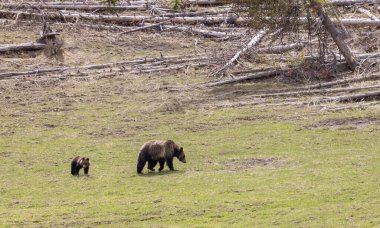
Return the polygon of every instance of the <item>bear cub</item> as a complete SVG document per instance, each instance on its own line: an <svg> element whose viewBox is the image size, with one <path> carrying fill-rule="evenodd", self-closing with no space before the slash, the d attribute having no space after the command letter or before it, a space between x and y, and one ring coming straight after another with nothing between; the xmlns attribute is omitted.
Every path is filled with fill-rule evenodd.
<svg viewBox="0 0 380 228"><path fill-rule="evenodd" d="M84 168L84 174L88 175L90 164L89 158L78 156L74 158L71 163L71 174L75 176L76 174L78 177L80 169Z"/></svg>
<svg viewBox="0 0 380 228"><path fill-rule="evenodd" d="M137 167L137 173L141 173L147 161L148 163L148 169L154 172L154 168L158 162L160 166L159 171L163 170L165 162L166 162L170 170L174 170L173 163L173 157L177 157L181 162L186 163L185 154L182 147L180 147L171 140L153 140L145 143L141 148L138 156Z"/></svg>

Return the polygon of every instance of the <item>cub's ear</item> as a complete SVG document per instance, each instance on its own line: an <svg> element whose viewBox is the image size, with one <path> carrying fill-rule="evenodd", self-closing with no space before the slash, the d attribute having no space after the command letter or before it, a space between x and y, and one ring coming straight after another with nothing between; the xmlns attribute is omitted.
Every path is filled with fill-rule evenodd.
<svg viewBox="0 0 380 228"><path fill-rule="evenodd" d="M183 152L183 147L181 147L180 150L180 152Z"/></svg>
<svg viewBox="0 0 380 228"><path fill-rule="evenodd" d="M87 161L89 161L89 158L86 158Z"/></svg>

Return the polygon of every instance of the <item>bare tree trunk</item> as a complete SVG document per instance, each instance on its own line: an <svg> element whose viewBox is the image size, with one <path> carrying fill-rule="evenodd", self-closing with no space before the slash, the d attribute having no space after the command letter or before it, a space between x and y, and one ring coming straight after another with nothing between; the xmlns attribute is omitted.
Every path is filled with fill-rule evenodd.
<svg viewBox="0 0 380 228"><path fill-rule="evenodd" d="M318 102L329 102L333 101L340 102L349 102L351 101L358 102L369 99L375 99L379 97L380 97L380 90L376 91L373 91L365 93L360 94L356 94L345 96L344 96L329 98L322 99Z"/></svg>
<svg viewBox="0 0 380 228"><path fill-rule="evenodd" d="M0 53L8 52L21 51L40 50L44 49L46 45L41 43L38 43L33 42L29 43L25 43L12 45L0 46Z"/></svg>
<svg viewBox="0 0 380 228"><path fill-rule="evenodd" d="M314 9L317 13L321 20L323 25L330 34L337 46L340 51L345 58L348 65L351 70L355 70L358 64L354 56L349 48L344 42L339 33L339 32L332 21L329 17L324 11L321 4L316 0L312 0L312 5Z"/></svg>
<svg viewBox="0 0 380 228"><path fill-rule="evenodd" d="M233 58L228 61L224 66L217 71L214 75L222 77L229 68L236 62L240 55L248 50L253 47L257 45L267 33L268 31L268 29L263 29L259 31L258 32L251 40L243 49L238 51L233 57Z"/></svg>

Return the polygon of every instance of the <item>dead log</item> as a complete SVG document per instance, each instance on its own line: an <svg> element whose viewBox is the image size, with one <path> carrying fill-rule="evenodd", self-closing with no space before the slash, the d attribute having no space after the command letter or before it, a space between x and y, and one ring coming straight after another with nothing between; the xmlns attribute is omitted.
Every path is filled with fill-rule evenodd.
<svg viewBox="0 0 380 228"><path fill-rule="evenodd" d="M188 17L203 16L207 16L216 15L225 14L238 11L239 10L233 10L229 8L226 9L214 11L206 11L192 12L174 13L164 13L160 14L160 16L167 17Z"/></svg>
<svg viewBox="0 0 380 228"><path fill-rule="evenodd" d="M356 18L350 19L346 18L344 19L340 19L340 20L343 25L352 26L371 26L376 27L380 26L380 20L362 19L354 19ZM336 20L334 20L334 23L336 23Z"/></svg>
<svg viewBox="0 0 380 228"><path fill-rule="evenodd" d="M260 79L271 77L281 74L290 69L286 69L288 70L276 69L278 70L273 70L269 71L261 72L251 75L243 76L236 78L231 79L223 81L216 82L207 84L206 86L208 87L221 86L221 85L237 83L247 81L249 80Z"/></svg>
<svg viewBox="0 0 380 228"><path fill-rule="evenodd" d="M195 55L197 56L191 55L193 56L171 56L159 58L149 57L133 60L102 64L94 64L81 66L67 67L59 67L51 68L39 69L17 72L10 72L0 73L0 79L4 79L18 76L39 75L44 75L50 73L61 73L73 71L76 72L83 70L96 70L108 68L112 68L116 71L122 71L131 70L133 65L136 70L139 66L142 67L147 63L151 63L158 62L163 65L176 64L186 63L200 61L206 62L210 58L205 56L199 55ZM189 66L196 66L196 62L195 64ZM211 61L215 61L214 59Z"/></svg>
<svg viewBox="0 0 380 228"><path fill-rule="evenodd" d="M36 13L30 12L0 10L0 18L13 19L15 18L29 20L35 20L39 18L42 20L76 23L80 20L89 21L96 23L107 23L123 25L132 25L144 23L159 23L170 19L172 23L185 24L199 24L214 25L226 23L237 25L247 25L249 22L249 18L243 17L239 17L235 15L223 16L213 16L181 17L165 17L157 16L159 17L143 16L125 16L103 15L99 15L87 13L57 12ZM380 20L360 19L340 19L340 21L343 25L360 26L380 26ZM307 17L299 18L299 24L305 24L308 22ZM331 21L337 23L336 19Z"/></svg>
<svg viewBox="0 0 380 228"><path fill-rule="evenodd" d="M369 11L363 8L358 8L358 11L368 16L370 19L374 20L378 20L380 19Z"/></svg>
<svg viewBox="0 0 380 228"><path fill-rule="evenodd" d="M49 73L59 72L63 72L65 68L49 68L47 69L39 69L26 71L18 72L12 72L0 73L0 79L3 79L17 76L34 75L41 75Z"/></svg>
<svg viewBox="0 0 380 228"><path fill-rule="evenodd" d="M82 27L89 28L97 30L102 30L119 31L127 31L129 29L135 29L140 27L134 26L122 26L112 25L110 26L98 24L90 24L78 23L76 24L71 24L73 25ZM63 24L61 23L54 23L57 24Z"/></svg>
<svg viewBox="0 0 380 228"><path fill-rule="evenodd" d="M347 63L348 64L350 69L354 71L358 64L358 63L348 46L344 43L344 40L337 29L334 24L329 17L324 11L321 5L322 4L316 1L318 0L311 0L312 7L313 7L317 14L320 18L325 28L330 34L338 48L342 54L345 58Z"/></svg>
<svg viewBox="0 0 380 228"><path fill-rule="evenodd" d="M261 48L257 49L258 54L259 53L274 54L278 54L286 52L291 50L295 50L299 51L303 49L304 48L304 44L300 43L292 43L294 44L283 45L275 46L267 48Z"/></svg>
<svg viewBox="0 0 380 228"><path fill-rule="evenodd" d="M327 89L317 89L311 90L295 91L289 92L275 93L259 94L248 96L251 97L258 97L263 98L274 97L278 97L287 96L285 97L294 96L298 96L323 93L328 93L347 92L351 92L363 90L374 89L380 88L380 85L372 85L374 86L354 87L343 88Z"/></svg>
<svg viewBox="0 0 380 228"><path fill-rule="evenodd" d="M117 6L111 6L111 7L103 5L66 5L68 4L61 5L53 4L55 5L49 4L50 5L44 4L32 4L34 5L26 4L4 3L0 5L0 7L8 9L28 9L32 6L33 8L53 10L66 10L87 11L91 11L89 12L98 11L115 11L136 10L144 10L148 9L146 5L139 5Z"/></svg>
<svg viewBox="0 0 380 228"><path fill-rule="evenodd" d="M375 20L359 18L342 18L338 20L336 19L329 19L335 24L340 23L346 26L371 26L376 27L380 25L380 20ZM308 23L308 19L305 17L301 17L297 19L297 20L300 25L306 24Z"/></svg>
<svg viewBox="0 0 380 228"><path fill-rule="evenodd" d="M182 64L171 66L160 66L155 68L147 69L139 69L131 71L131 73L147 73L163 71L173 70L177 70L190 67L200 67L209 66L210 64L210 62L208 60L207 62L191 63Z"/></svg>
<svg viewBox="0 0 380 228"><path fill-rule="evenodd" d="M46 45L41 43L31 42L29 43L25 43L12 45L0 46L0 53L12 52L17 51L33 51L40 50L44 49Z"/></svg>
<svg viewBox="0 0 380 228"><path fill-rule="evenodd" d="M192 5L207 6L212 6L225 4L227 4L222 2L224 1L212 0L189 0L186 2L188 5Z"/></svg>
<svg viewBox="0 0 380 228"><path fill-rule="evenodd" d="M336 6L345 6L363 4L377 4L379 3L378 0L332 0L327 3ZM218 0L187 0L188 4L192 5L209 6L214 6L219 5L228 4L228 3Z"/></svg>
<svg viewBox="0 0 380 228"><path fill-rule="evenodd" d="M48 12L43 14L39 13L0 10L0 18L14 18L18 17L18 19L33 19L40 18L44 20L70 22L75 23L79 20L91 21L95 23L101 22L106 23L118 24L127 25L136 24L144 22L149 23L158 23L166 21L171 20L172 23L187 24L197 24L199 23L211 25L212 24L220 24L226 22L232 24L240 24L249 22L247 18L241 18L233 15L226 17L177 17L173 18L165 17L137 16L125 16L103 15L98 15L86 13L78 14L79 13L56 12Z"/></svg>
<svg viewBox="0 0 380 228"><path fill-rule="evenodd" d="M380 90L376 91L373 91L365 93L350 95L346 96L342 96L330 98L324 98L319 100L318 102L322 103L323 102L334 102L332 101L339 102L349 102L351 101L358 102L370 99L373 99L380 98Z"/></svg>
<svg viewBox="0 0 380 228"><path fill-rule="evenodd" d="M169 21L166 21L158 23L154 24L151 24L144 26L133 29L120 33L119 34L119 35L126 34L138 31L144 30L146 29L158 27L164 25L166 23L171 22Z"/></svg>
<svg viewBox="0 0 380 228"><path fill-rule="evenodd" d="M306 86L293 88L292 90L305 90L330 87L334 86L352 83L359 82L376 79L380 79L380 74L375 74L373 75L367 76L354 78L348 79L344 79L328 82L322 83Z"/></svg>
<svg viewBox="0 0 380 228"><path fill-rule="evenodd" d="M352 5L367 4L377 4L380 2L377 0L331 0L333 1L329 1L328 4L331 4L335 6L348 6Z"/></svg>
<svg viewBox="0 0 380 228"><path fill-rule="evenodd" d="M238 51L224 66L214 73L215 77L216 76L222 77L229 68L235 63L242 53L246 52L248 50L253 47L257 45L267 33L268 31L268 29L264 29L259 31L243 49Z"/></svg>
<svg viewBox="0 0 380 228"><path fill-rule="evenodd" d="M230 33L230 34L226 32L213 31L204 29L200 29L192 27L178 26L167 25L163 25L162 28L165 29L172 30L194 34L201 35L206 37L225 38L227 38L231 36L235 36L235 35Z"/></svg>

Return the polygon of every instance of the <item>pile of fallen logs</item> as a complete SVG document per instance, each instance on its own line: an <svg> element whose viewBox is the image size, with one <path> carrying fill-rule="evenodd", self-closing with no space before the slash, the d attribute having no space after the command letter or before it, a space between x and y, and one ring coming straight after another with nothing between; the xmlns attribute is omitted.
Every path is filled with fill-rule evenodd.
<svg viewBox="0 0 380 228"><path fill-rule="evenodd" d="M260 47L261 42L268 36L274 37L281 31L271 32L267 29L253 32L253 36L247 39L249 19L243 9L236 10L232 6L217 0L186 0L188 6L195 5L203 7L198 12L180 12L165 8L156 1L148 0L139 0L137 1L122 1L116 6L99 5L97 1L74 2L62 1L53 1L49 2L31 1L20 3L0 3L0 19L21 20L30 20L54 23L60 23L87 28L116 31L118 36L140 31L176 31L188 34L214 38L221 41L227 40L231 38L245 40L246 44L234 53L228 53L228 59L223 63L218 59L207 56L193 56L185 58L174 57L141 59L132 61L86 66L28 70L23 72L14 72L0 73L0 79L8 78L25 75L38 75L54 73L71 73L80 71L84 74L97 70L104 72L110 70L114 72L127 71L134 73L146 73L158 71L175 70L190 67L197 67L220 64L213 74L216 80L206 85L208 87L213 87L272 77L296 70L300 66L270 68L256 71L252 74L236 77L226 80L222 80L234 66L239 63L239 58L248 52L260 53L281 54L288 51L300 51L308 45L304 40L279 46L265 47ZM368 5L380 11L379 0L332 0L327 3L337 7L354 7L356 12L363 14L360 18L327 18L322 9L317 13L320 18L314 18L315 23L320 23L331 29L330 34L343 56L336 64L353 70L362 63L369 60L377 64L380 60L379 53L371 53L364 55L352 54L348 46L340 38L340 34L335 25L342 28L355 26L359 29L369 27L376 32L380 27L380 18L369 9ZM295 91L280 91L269 93L255 94L254 97L298 96L323 92L312 85ZM47 46L42 42L32 42L14 45L0 45L0 54L11 52L29 50L42 50ZM376 96L379 86L375 85L365 87L371 96ZM310 21L305 17L297 20L300 25L305 25ZM364 87L360 88L353 87L346 90L351 92L362 90ZM346 97L333 98L338 101L347 101ZM328 91L345 91L339 88L333 88ZM371 79L380 80L377 75ZM363 98L358 95L354 100Z"/></svg>
<svg viewBox="0 0 380 228"><path fill-rule="evenodd" d="M146 57L144 58L126 61L101 64L96 64L80 66L65 67L43 68L33 69L24 71L8 72L0 73L0 80L5 79L16 78L22 76L37 76L49 74L59 74L60 76L69 75L79 75L84 77L95 74L102 74L112 72L112 73L121 72L130 72L135 74L144 73L185 69L192 67L194 68L208 66L218 64L220 60L204 55L192 55L188 56Z"/></svg>

